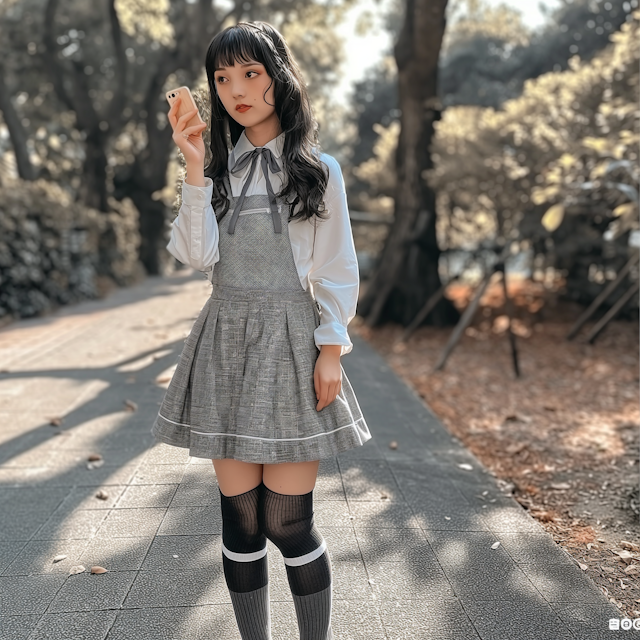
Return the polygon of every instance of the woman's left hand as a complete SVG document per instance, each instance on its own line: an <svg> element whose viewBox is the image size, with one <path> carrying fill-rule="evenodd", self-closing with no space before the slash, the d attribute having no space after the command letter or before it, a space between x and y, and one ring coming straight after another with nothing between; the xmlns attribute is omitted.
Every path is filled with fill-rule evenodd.
<svg viewBox="0 0 640 640"><path fill-rule="evenodd" d="M340 359L341 345L322 345L320 353L316 361L314 373L314 383L316 395L318 402L315 410L319 411L334 401L341 390L342 377L341 372Z"/></svg>

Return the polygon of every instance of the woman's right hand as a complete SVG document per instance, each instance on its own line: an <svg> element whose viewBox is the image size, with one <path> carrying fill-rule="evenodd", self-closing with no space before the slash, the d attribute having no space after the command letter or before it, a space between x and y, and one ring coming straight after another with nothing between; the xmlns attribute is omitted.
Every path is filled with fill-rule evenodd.
<svg viewBox="0 0 640 640"><path fill-rule="evenodd" d="M197 113L196 109L186 113L179 118L177 116L177 111L182 98L178 97L171 107L168 113L168 118L173 130L173 134L172 138L182 153L188 165L203 166L205 157L205 148L202 136L202 132L206 127L206 123L199 123L186 128L186 123ZM188 137L184 137L185 133Z"/></svg>

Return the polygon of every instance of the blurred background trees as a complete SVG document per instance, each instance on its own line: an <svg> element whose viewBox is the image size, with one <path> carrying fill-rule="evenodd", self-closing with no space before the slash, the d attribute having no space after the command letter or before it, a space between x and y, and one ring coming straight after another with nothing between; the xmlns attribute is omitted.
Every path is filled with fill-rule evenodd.
<svg viewBox="0 0 640 640"><path fill-rule="evenodd" d="M514 10L471 1L450 6L439 71L439 93L443 108L431 149L433 168L425 167L424 178L437 194L438 249L450 253L489 247L509 249L527 260L519 262L531 276L543 278L549 270L564 277L567 297L588 304L628 259L630 232L638 228L637 190L638 54L638 2L567 2L549 16L548 24L537 33L529 30ZM389 56L354 90L352 102L358 136L351 157L350 189L354 208L388 215L392 230L399 222L393 214L397 186L395 153L401 129L397 74ZM442 317L433 313L424 323L442 323ZM409 323L390 309L388 319ZM377 240L379 248L389 242L384 231ZM389 28L398 28L394 13L388 23Z"/></svg>
<svg viewBox="0 0 640 640"><path fill-rule="evenodd" d="M372 325L390 320L408 324L431 295L440 288L439 261L440 253L436 235L436 213L435 192L423 177L423 172L432 167L431 146L435 124L441 117L442 108L438 95L438 72L440 52L445 31L447 0L408 0L405 7L403 24L394 46L394 55L398 72L398 102L400 106L400 123L394 153L393 173L395 177L394 194L394 221L365 294L359 304L359 312ZM448 324L457 318L457 313L448 299L443 297L430 315L439 324Z"/></svg>
<svg viewBox="0 0 640 640"><path fill-rule="evenodd" d="M421 0L386 0L384 24L396 44L409 12L421 7L441 11L430 24L436 31L428 57L438 65L402 94L400 49L388 52L355 87L346 108L333 95L345 60L344 44L334 28L360 0L273 0L204 2L129 0L83 3L76 0L5 0L0 6L0 192L0 316L32 315L60 303L100 293L112 283L125 285L147 274L162 273L172 261L164 249L181 167L166 117L165 90L185 84L195 89L205 113L208 101L203 64L207 44L218 29L241 20L267 19L284 33L308 80L324 150L341 159L351 209L380 215L389 224L353 226L366 285L359 312L373 323L392 319L407 324L449 271L453 254L485 247L507 247L525 257L528 273L541 278L550 272L563 274L568 297L588 303L626 260L630 234L637 228L637 51L638 25L637 0L573 0L548 13L545 27L532 30L515 9L483 0L451 0L441 6ZM402 115L420 114L415 105L426 97L429 101L417 146L407 120L402 144ZM424 322L444 324L456 319L447 301ZM394 281L381 282L383 260L392 257L400 263ZM411 162L418 171L411 192L402 181ZM410 241L398 242L398 224L414 230ZM429 211L429 225L418 224L418 211ZM51 217L63 202L67 214Z"/></svg>
<svg viewBox="0 0 640 640"><path fill-rule="evenodd" d="M140 277L139 260L147 274L161 273L170 259L165 247L175 188L170 162L177 155L166 113L165 90L181 85L206 86L204 59L207 45L218 30L242 20L268 20L283 32L304 68L320 123L330 131L342 119L329 98L343 57L342 41L330 29L356 0L343 0L329 4L307 0L258 0L251 2L208 2L129 0L89 3L71 0L9 0L0 4L0 108L7 135L0 140L0 189L17 189L11 177L17 173L19 189L29 203L30 182L37 180L60 185L78 205L57 236L47 241L55 246L56 257L47 256L36 215L32 235L18 229L0 241L0 266L4 285L0 307L0 315L31 315L63 301L60 296L52 298L42 288L50 277L69 281L71 265L60 275L59 253L67 266L75 263L64 239L77 227L91 227L83 212L115 213L126 220L110 217L116 227L104 230L98 246L86 251L93 272L121 285ZM111 270L111 262L131 253L138 253L126 269ZM51 191L42 185L32 194L35 199ZM2 216L10 228L11 214ZM123 239L122 227L129 231ZM38 206L46 211L47 202Z"/></svg>

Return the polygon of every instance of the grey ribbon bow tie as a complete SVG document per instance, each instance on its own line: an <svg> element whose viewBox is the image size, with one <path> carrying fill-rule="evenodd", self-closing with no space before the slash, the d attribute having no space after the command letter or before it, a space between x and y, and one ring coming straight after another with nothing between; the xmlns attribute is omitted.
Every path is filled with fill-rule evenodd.
<svg viewBox="0 0 640 640"><path fill-rule="evenodd" d="M281 220L278 207L269 177L268 167L275 173L280 172L281 169L270 149L266 147L256 147L253 150L246 152L239 157L230 171L232 174L240 173L247 165L251 160L251 166L249 174L245 181L238 201L235 207L228 226L228 234L234 234L236 223L245 198L245 196L254 173L258 159L261 158L261 167L265 180L270 203L270 207L273 223L275 233L282 233Z"/></svg>

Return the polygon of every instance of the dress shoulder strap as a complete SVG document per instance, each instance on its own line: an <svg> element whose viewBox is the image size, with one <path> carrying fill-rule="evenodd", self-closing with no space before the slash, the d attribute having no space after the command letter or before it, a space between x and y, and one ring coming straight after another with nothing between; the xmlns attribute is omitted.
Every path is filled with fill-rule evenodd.
<svg viewBox="0 0 640 640"><path fill-rule="evenodd" d="M224 175L223 179L228 196L230 200L233 196L230 182L228 173L227 171Z"/></svg>

